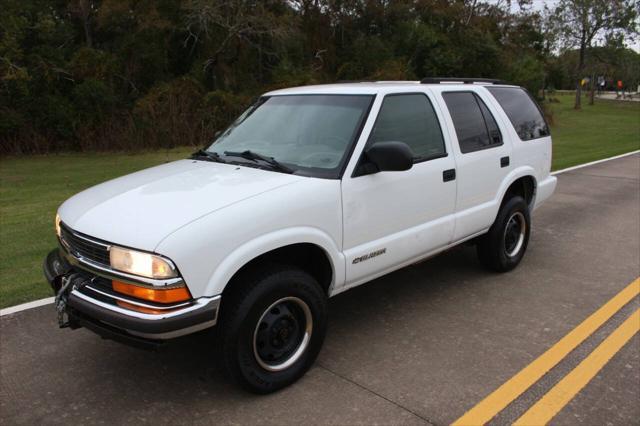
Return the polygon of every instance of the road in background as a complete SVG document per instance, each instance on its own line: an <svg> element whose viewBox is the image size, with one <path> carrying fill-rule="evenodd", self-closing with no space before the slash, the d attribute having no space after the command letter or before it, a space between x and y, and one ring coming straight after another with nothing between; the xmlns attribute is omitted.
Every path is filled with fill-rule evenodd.
<svg viewBox="0 0 640 426"><path fill-rule="evenodd" d="M245 393L220 376L213 359L213 342L202 335L188 338L160 353L144 352L101 339L86 330L58 330L51 304L0 318L0 422L6 424L59 423L175 423L450 424L547 350L640 275L640 154L560 174L556 195L533 215L533 232L527 255L516 271L499 275L486 272L479 266L473 247L462 246L428 261L403 269L331 299L329 332L318 362L300 382L276 394L262 397ZM554 424L633 424L640 416L640 337L636 334L554 419ZM521 415L568 374L640 306L637 296L537 383L496 416L492 423L509 423Z"/></svg>

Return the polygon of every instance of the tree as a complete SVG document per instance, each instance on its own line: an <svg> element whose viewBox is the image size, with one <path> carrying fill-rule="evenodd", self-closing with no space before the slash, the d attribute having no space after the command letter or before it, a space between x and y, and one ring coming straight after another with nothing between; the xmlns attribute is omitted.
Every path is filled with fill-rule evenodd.
<svg viewBox="0 0 640 426"><path fill-rule="evenodd" d="M91 24L92 16L97 8L97 5L93 1L87 0L76 0L69 3L69 10L70 14L81 22L84 32L86 46L91 48L93 44L93 40L91 28Z"/></svg>
<svg viewBox="0 0 640 426"><path fill-rule="evenodd" d="M417 79L428 76L493 77L523 85L535 94L546 85L572 89L577 68L624 80L629 85L639 82L640 55L626 47L634 13L630 8L631 0L561 0L542 15L531 0L4 0L0 21L0 153L48 152L57 150L138 149L206 141L260 93L287 86L348 80ZM579 67L579 46L583 46L582 62Z"/></svg>
<svg viewBox="0 0 640 426"><path fill-rule="evenodd" d="M576 72L576 88L575 109L581 109L581 82L585 68L585 56L596 41L602 38L609 37L622 33L636 33L637 29L635 20L637 12L635 2L631 0L560 0L550 18L554 27L557 29L565 48L579 48L579 57Z"/></svg>
<svg viewBox="0 0 640 426"><path fill-rule="evenodd" d="M282 42L292 33L290 23L271 11L269 6L276 6L278 2L269 3L252 0L193 0L188 5L186 19L190 37L197 43L203 41L206 58L204 65L205 71L210 68L214 71L215 66L219 64L220 58L226 53L241 46L255 49L260 57L267 56L277 57L277 52L270 45Z"/></svg>

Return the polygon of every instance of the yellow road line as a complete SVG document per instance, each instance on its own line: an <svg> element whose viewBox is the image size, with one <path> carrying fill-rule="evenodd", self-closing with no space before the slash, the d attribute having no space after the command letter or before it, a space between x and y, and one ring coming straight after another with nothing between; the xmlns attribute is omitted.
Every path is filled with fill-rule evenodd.
<svg viewBox="0 0 640 426"><path fill-rule="evenodd" d="M610 360L640 329L640 309L638 309L608 337L587 357L517 420L514 425L518 426L533 425L545 425L567 404L573 399L576 394L590 382L593 378Z"/></svg>
<svg viewBox="0 0 640 426"><path fill-rule="evenodd" d="M603 324L632 299L640 293L640 278L637 278L623 290L595 312L539 357L510 379L453 423L454 426L471 425L480 425L485 424L537 381Z"/></svg>

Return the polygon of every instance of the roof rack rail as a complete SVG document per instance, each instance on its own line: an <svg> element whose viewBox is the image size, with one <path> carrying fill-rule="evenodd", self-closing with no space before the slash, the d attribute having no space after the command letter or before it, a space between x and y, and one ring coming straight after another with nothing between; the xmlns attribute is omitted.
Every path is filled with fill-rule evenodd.
<svg viewBox="0 0 640 426"><path fill-rule="evenodd" d="M338 80L332 83L325 83L328 84L346 84L365 83L373 83L377 81L375 80L350 80L346 79L344 80Z"/></svg>
<svg viewBox="0 0 640 426"><path fill-rule="evenodd" d="M468 78L446 77L427 77L419 81L423 84L429 84L452 83L457 83L472 84L476 83L495 84L506 84L504 81L496 79L478 78Z"/></svg>

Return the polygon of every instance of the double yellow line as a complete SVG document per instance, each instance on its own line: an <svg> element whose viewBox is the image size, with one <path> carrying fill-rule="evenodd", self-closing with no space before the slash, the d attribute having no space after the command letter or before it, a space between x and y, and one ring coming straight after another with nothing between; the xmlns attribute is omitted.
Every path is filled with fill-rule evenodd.
<svg viewBox="0 0 640 426"><path fill-rule="evenodd" d="M534 384L629 302L640 293L640 278L638 278L600 308L548 350L453 423L454 426L481 425L485 424ZM635 312L609 336L587 357L516 421L515 425L542 425L548 423L640 329L640 309Z"/></svg>

